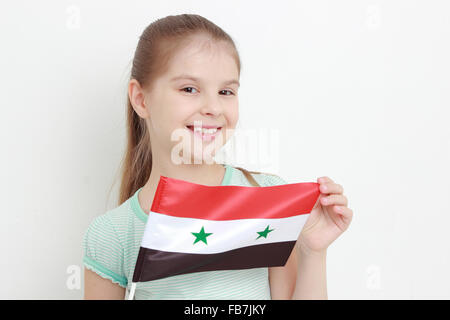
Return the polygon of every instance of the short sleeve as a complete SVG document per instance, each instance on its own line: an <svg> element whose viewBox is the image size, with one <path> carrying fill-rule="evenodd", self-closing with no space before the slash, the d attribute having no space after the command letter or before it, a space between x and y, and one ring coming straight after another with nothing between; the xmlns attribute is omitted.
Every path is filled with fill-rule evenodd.
<svg viewBox="0 0 450 320"><path fill-rule="evenodd" d="M83 248L84 250L83 263L86 268L95 272L102 277L110 280L114 283L118 284L122 287L126 288L128 282L124 270L124 257L123 248L114 229L114 228L107 216L104 214L94 219L88 227L83 238Z"/></svg>

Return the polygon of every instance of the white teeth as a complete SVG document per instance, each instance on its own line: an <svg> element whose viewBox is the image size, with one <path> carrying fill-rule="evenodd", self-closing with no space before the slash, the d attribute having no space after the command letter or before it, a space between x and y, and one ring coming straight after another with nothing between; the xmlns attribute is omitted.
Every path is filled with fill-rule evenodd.
<svg viewBox="0 0 450 320"><path fill-rule="evenodd" d="M198 127L194 127L194 132L200 132L200 131L204 134L212 134L216 132L217 130L217 128L213 128L209 129Z"/></svg>

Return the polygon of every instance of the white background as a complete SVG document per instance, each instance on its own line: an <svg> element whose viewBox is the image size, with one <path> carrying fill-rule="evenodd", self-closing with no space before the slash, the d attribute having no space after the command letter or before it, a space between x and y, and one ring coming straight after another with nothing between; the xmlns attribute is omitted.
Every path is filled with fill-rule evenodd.
<svg viewBox="0 0 450 320"><path fill-rule="evenodd" d="M325 174L341 185L355 215L350 228L329 247L327 265L328 293L330 299L450 299L449 200L450 129L448 124L450 101L450 2L446 1L219 1L18 1L2 2L0 10L0 75L1 105L0 126L2 150L0 172L2 206L0 227L1 273L0 299L82 299L83 293L82 264L82 235L92 219L115 206L118 188L117 171L125 146L125 98L131 60L140 34L154 20L171 14L196 13L208 18L229 33L235 41L242 59L240 99L240 124L245 127L280 130L276 165L269 168L248 163L247 168L274 172L290 182L314 181Z"/></svg>

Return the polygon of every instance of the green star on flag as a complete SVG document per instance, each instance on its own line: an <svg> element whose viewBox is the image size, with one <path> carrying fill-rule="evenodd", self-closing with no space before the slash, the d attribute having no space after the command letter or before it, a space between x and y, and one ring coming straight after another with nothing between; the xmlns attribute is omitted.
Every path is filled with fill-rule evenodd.
<svg viewBox="0 0 450 320"><path fill-rule="evenodd" d="M206 245L207 243L206 237L210 236L213 233L205 233L204 229L203 225L199 233L190 232L196 237L196 239L193 244L197 243L199 241L203 241Z"/></svg>
<svg viewBox="0 0 450 320"><path fill-rule="evenodd" d="M269 231L269 224L264 231L258 232L257 232L259 235L259 237L255 239L257 240L258 239L261 237L267 238L268 233L274 230L275 229L270 229Z"/></svg>

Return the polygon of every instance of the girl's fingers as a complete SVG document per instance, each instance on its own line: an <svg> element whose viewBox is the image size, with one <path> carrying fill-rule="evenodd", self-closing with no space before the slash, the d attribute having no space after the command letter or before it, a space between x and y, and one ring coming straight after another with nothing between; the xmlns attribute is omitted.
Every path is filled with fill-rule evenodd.
<svg viewBox="0 0 450 320"><path fill-rule="evenodd" d="M317 179L318 183L323 184L330 183L334 183L334 181L330 178L326 176L322 177L321 177Z"/></svg>
<svg viewBox="0 0 450 320"><path fill-rule="evenodd" d="M333 182L330 183L326 182L327 183L320 184L320 191L323 193L328 193L326 194L335 193L340 193L342 194L344 190L342 186Z"/></svg>
<svg viewBox="0 0 450 320"><path fill-rule="evenodd" d="M352 221L351 220L353 216L353 211L349 208L345 206L334 206L333 209L335 212L341 215L346 219L348 219L348 221Z"/></svg>
<svg viewBox="0 0 450 320"><path fill-rule="evenodd" d="M348 204L348 198L341 194L331 194L333 195L326 196L322 198L321 199L321 204L327 206L332 205L336 205L347 206Z"/></svg>

